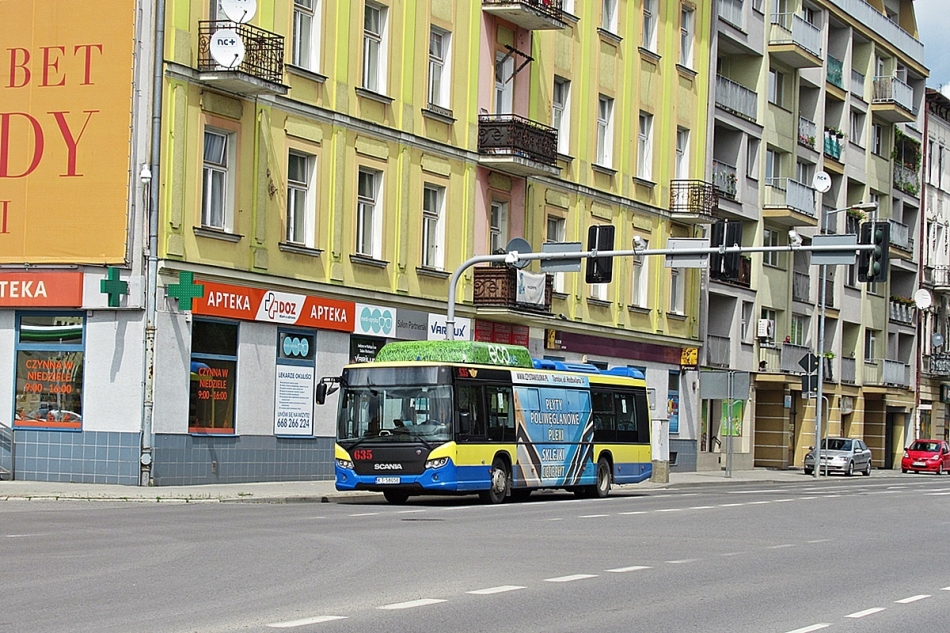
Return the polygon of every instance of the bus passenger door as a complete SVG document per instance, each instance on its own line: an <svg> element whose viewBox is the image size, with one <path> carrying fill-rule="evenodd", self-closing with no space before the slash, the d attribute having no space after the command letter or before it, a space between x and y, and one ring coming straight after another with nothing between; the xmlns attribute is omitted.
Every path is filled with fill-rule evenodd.
<svg viewBox="0 0 950 633"><path fill-rule="evenodd" d="M485 403L482 387L477 385L460 383L456 386L457 426L457 443L456 464L459 490L477 489L479 482L488 480L488 471L491 465L491 456L487 447Z"/></svg>

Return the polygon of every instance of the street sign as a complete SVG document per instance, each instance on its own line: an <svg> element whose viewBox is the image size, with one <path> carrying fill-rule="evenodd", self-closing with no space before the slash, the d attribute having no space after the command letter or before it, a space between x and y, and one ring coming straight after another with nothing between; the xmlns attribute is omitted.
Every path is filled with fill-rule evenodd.
<svg viewBox="0 0 950 633"><path fill-rule="evenodd" d="M799 364L806 373L810 374L814 374L817 372L819 364L819 359L813 352L809 352L800 359Z"/></svg>
<svg viewBox="0 0 950 633"><path fill-rule="evenodd" d="M844 234L840 235L815 235L812 239L812 246L842 246L842 250L828 251L812 251L811 258L811 263L815 265L836 265L841 264L848 265L856 263L856 251L854 248L857 244L857 235L853 234ZM851 247L850 250L845 247Z"/></svg>
<svg viewBox="0 0 950 633"><path fill-rule="evenodd" d="M544 273L567 272L580 272L581 268L581 258L571 259L544 259L540 260L540 271ZM579 252L583 251L581 242L547 242L542 244L542 253L556 253Z"/></svg>
<svg viewBox="0 0 950 633"><path fill-rule="evenodd" d="M679 255L675 254L667 254L665 258L665 266L668 268L706 268L708 265L708 254L687 254ZM667 247L672 250L681 249L695 249L710 248L710 240L707 238L670 238L667 243Z"/></svg>
<svg viewBox="0 0 950 633"><path fill-rule="evenodd" d="M722 370L701 370L700 375L700 398L704 400L726 400L731 399L748 400L750 396L751 379L750 372ZM729 377L732 373L732 389L730 394L729 383Z"/></svg>
<svg viewBox="0 0 950 633"><path fill-rule="evenodd" d="M818 378L816 374L807 374L802 376L802 397L813 397L817 394L818 386Z"/></svg>

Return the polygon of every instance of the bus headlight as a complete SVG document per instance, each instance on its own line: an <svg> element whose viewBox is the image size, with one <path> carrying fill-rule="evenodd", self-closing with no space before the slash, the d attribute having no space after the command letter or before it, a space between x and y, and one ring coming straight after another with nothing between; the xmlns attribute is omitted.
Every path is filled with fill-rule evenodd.
<svg viewBox="0 0 950 633"><path fill-rule="evenodd" d="M443 457L443 458L428 460L425 463L425 469L435 469L440 468L444 466L448 463L449 459L448 457Z"/></svg>
<svg viewBox="0 0 950 633"><path fill-rule="evenodd" d="M351 470L354 469L354 462L337 458L336 462L339 467L343 469L347 469Z"/></svg>

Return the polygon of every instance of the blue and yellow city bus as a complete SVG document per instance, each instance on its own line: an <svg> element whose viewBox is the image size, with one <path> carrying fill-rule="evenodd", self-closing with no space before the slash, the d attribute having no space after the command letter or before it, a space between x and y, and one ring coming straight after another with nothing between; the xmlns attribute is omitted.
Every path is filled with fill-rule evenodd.
<svg viewBox="0 0 950 633"><path fill-rule="evenodd" d="M533 489L562 488L583 496L606 497L612 484L641 482L651 476L650 420L644 375L627 367L600 371L596 367L532 359L524 347L466 341L424 341L386 344L372 363L348 365L339 378L323 379L317 388L317 402L324 403L330 383L339 382L340 395L335 453L336 489L381 491L391 503L404 503L410 495L476 493L490 503L527 497Z"/></svg>

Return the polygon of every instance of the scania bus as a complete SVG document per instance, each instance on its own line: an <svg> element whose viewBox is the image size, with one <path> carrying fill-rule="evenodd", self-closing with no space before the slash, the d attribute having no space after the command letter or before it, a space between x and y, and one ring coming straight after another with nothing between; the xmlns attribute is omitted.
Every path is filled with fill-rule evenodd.
<svg viewBox="0 0 950 633"><path fill-rule="evenodd" d="M477 493L485 502L500 503L510 498L522 499L538 488L561 488L582 496L605 497L613 484L634 483L650 478L652 470L649 409L644 376L637 370L621 367L600 371L595 366L533 359L525 347L465 341L390 342L381 349L374 362L348 365L340 377L324 378L317 386L316 402L324 404L327 394L340 389L335 452L336 489L380 491L390 503L404 503L411 495Z"/></svg>

